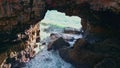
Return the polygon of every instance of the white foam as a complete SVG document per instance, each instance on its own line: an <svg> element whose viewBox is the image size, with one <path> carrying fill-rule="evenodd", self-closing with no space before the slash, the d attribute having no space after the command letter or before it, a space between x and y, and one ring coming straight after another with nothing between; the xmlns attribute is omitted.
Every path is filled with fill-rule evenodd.
<svg viewBox="0 0 120 68"><path fill-rule="evenodd" d="M59 56L57 51L47 51L47 46L44 46L44 48L40 53L39 51L39 55L38 53L34 59L32 59L28 64L27 62L27 66L24 68L73 68L73 66L71 64L67 63L60 58L60 56Z"/></svg>

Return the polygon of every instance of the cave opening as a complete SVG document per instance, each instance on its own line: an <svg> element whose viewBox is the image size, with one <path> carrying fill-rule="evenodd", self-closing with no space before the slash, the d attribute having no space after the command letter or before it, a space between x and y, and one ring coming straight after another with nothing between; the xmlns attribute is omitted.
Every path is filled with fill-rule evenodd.
<svg viewBox="0 0 120 68"><path fill-rule="evenodd" d="M41 53L38 53L34 59L35 60L31 60L32 63L28 63L26 67L32 66L30 67L33 68L39 68L37 67L45 68L49 67L50 68L60 68L58 67L67 68L73 68L73 66L71 64L64 61L62 59L59 55L58 51L54 51L53 49L51 50L49 50L49 46L52 42L53 44L56 39L56 37L58 37L57 39L59 39L61 37L70 44L70 47L73 46L74 43L76 39L81 38L82 36L81 34L80 36L81 23L80 25L81 19L81 18L77 16L68 16L64 14L66 13L62 13L55 10L48 10L46 13L46 14L43 20L39 22L40 26L40 39L41 37L39 48L39 52ZM63 42L63 39L62 42L61 41L60 39L58 42L61 43ZM36 65L38 62L39 64L40 65ZM42 63L39 63L40 61Z"/></svg>
<svg viewBox="0 0 120 68"><path fill-rule="evenodd" d="M40 68L38 67L45 68L80 68L78 67L87 68L100 68L98 67L107 68L119 68L120 66L120 45L119 47L120 41L120 35L119 37L120 31L120 23L119 25L120 19L119 21L120 15L120 4L119 0L101 0L97 1L93 0L75 0L56 0L58 1L52 0L14 0L0 0L0 42L1 46L0 47L0 53L2 52L1 51L6 53L0 54L0 66L2 63L3 67L3 68L7 68L9 67L4 67L4 65L12 66L17 65L12 63L13 61L10 62L5 59L13 59L13 52L14 54L14 58L18 57L19 55L19 62L24 62L28 63L26 68ZM65 34L64 35L66 36L63 36L65 41L69 41L71 45L71 40L76 39L75 37L79 38L75 43L74 47L72 47L58 51L60 56L58 56L56 51L48 51L45 47L41 47L41 45L47 45L46 48L48 45L46 43L53 42L56 40L56 36ZM79 16L83 19L76 23L76 19L73 21L71 17L76 17L74 16L70 16L70 18L68 19L69 16L65 17L66 15L62 13L64 15L62 16L58 14L54 14L58 11L55 10L57 10L61 12L64 12L69 15L75 15ZM66 61L70 61L73 63L70 63L74 65L77 67L72 67L68 64L61 60L59 57ZM30 48L29 57L24 55L28 54L28 52L27 52ZM81 22L82 26L82 30L83 32L84 33L80 32L81 27L80 22ZM43 20L39 23L38 21L40 21L45 16L44 20ZM21 63L16 64L21 67ZM81 33L84 34L79 37L80 33ZM33 58L29 63L28 61L32 58ZM46 19L47 15L48 13L48 18ZM19 54L22 54L20 58ZM46 37L51 37L50 39ZM37 49L38 53L37 51L33 49ZM47 10L51 10L52 11L47 11ZM39 29L39 25L40 23L40 28ZM45 43L42 41L45 40ZM44 15L46 12L46 16ZM53 39L53 41L49 40ZM27 54L23 54L24 52ZM84 25L82 24L87 23ZM41 35L38 34L41 33Z"/></svg>
<svg viewBox="0 0 120 68"><path fill-rule="evenodd" d="M40 31L41 29L40 36L42 41L45 37L46 37L50 35L50 33L61 33L66 31L64 30L68 30L66 29L73 31L78 31L79 32L81 28L82 27L80 21L81 23L81 18L77 16L67 16L65 13L59 12L56 10L48 10L46 13L45 17L44 18L40 23Z"/></svg>

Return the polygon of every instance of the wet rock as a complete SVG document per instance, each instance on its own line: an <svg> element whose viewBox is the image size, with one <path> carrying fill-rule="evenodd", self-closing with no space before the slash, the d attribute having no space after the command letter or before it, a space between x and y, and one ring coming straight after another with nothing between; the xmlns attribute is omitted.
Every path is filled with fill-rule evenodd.
<svg viewBox="0 0 120 68"><path fill-rule="evenodd" d="M75 34L80 34L80 31L74 28L69 27L65 27L67 28L64 28L64 33Z"/></svg>
<svg viewBox="0 0 120 68"><path fill-rule="evenodd" d="M110 68L119 68L120 60L119 55L120 57L119 51L120 53L119 46L119 41L118 41L111 39L112 40L108 39L107 39L102 42L97 42L90 44L86 43L86 41L82 39L78 39L75 43L73 48L66 48L59 50L59 55L60 53L61 58L68 62L72 64L77 68L83 67L84 68L106 68L110 66Z"/></svg>
<svg viewBox="0 0 120 68"><path fill-rule="evenodd" d="M94 53L91 52L83 48L86 48L88 44L82 39L78 39L75 43L73 48L66 48L59 50L59 53L62 58L63 59L68 62L72 64L77 68L81 67L86 68L93 68L91 67L92 65L95 61L94 60L99 58L101 58L96 55L95 57Z"/></svg>
<svg viewBox="0 0 120 68"><path fill-rule="evenodd" d="M59 50L61 48L67 47L71 45L67 42L61 37L59 38L52 43L48 46L48 50L52 50L51 49L55 50Z"/></svg>
<svg viewBox="0 0 120 68"><path fill-rule="evenodd" d="M72 62L70 58L70 55L68 54L70 49L64 48L63 48L59 50L59 54L61 58L67 62L71 63Z"/></svg>

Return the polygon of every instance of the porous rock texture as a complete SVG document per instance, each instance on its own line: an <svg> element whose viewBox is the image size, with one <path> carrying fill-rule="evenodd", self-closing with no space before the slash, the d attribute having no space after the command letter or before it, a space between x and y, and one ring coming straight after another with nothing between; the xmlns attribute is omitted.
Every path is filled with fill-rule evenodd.
<svg viewBox="0 0 120 68"><path fill-rule="evenodd" d="M18 45L18 41L14 41L28 30L30 29L30 25L35 25L40 20L44 17L46 10L57 10L61 12L65 12L67 16L68 15L70 16L74 15L78 16L87 21L86 30L84 30L84 38L82 39L78 39L74 45L74 47L70 49L64 49L59 51L62 58L67 61L70 62L78 68L81 66L83 66L83 68L88 68L92 67L97 68L119 68L120 62L119 54L120 48L119 50L120 34L120 19L119 21L120 15L120 0L0 0L0 45L1 43L0 47L2 51L9 47L11 44L15 44ZM29 39L25 39L23 40L27 40ZM28 37L30 36L31 38L30 34ZM63 53L64 51L65 55Z"/></svg>
<svg viewBox="0 0 120 68"><path fill-rule="evenodd" d="M83 32L84 30L83 37L83 38L77 40L72 48L66 48L59 50L60 56L66 61L72 64L77 68L119 68L120 62L120 53L119 55L120 49L118 48L120 48L119 44L120 40L120 35L119 37L120 31L119 32L120 26L120 19L119 21L120 15L120 1L118 0L46 0L48 10L49 9L54 9L63 12L65 12L67 16L68 15L73 16L71 15L76 15L82 18Z"/></svg>
<svg viewBox="0 0 120 68"><path fill-rule="evenodd" d="M46 11L45 4L45 2L41 0L0 0L0 53L1 55L4 54L3 56L0 56L2 59L0 61L0 65L4 59L5 59L7 55L6 52L13 51L19 51L24 50L27 45L33 45L31 46L35 45L35 43L40 41L39 33L40 33L39 27L40 27L38 23L39 23L39 21L43 19L45 15Z"/></svg>

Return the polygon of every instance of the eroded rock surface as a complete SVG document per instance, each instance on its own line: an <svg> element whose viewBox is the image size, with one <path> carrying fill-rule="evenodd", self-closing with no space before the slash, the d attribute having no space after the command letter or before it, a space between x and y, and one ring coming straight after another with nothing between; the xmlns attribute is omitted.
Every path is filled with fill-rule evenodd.
<svg viewBox="0 0 120 68"><path fill-rule="evenodd" d="M120 13L120 1L118 0L101 0L97 1L93 0L57 0L47 0L47 5L48 9L55 9L59 11L64 12L68 15L75 15L79 16L84 19L86 20L87 24L83 24L83 28L84 32L83 36L85 36L81 39L78 39L78 41L76 41L73 48L62 49L58 52L60 52L60 56L66 61L71 63L76 66L76 68L82 67L85 68L94 68L92 67L99 68L119 68L119 62L120 64L119 55L119 49L120 35L119 37L120 31L117 29L120 29L120 19L119 21ZM83 43L89 43L84 45ZM83 41L84 39L84 42Z"/></svg>
<svg viewBox="0 0 120 68"><path fill-rule="evenodd" d="M113 28L117 31L116 29L118 29L120 25L119 24L120 10L119 6L120 7L119 3L120 4L119 0L102 0L98 1L92 0L69 0L70 1L66 0L47 0L47 5L48 9L55 9L59 11L64 12L68 15L75 15L80 16L80 17L85 19L89 21L89 23L93 24L94 25L99 25L103 27L105 27L109 29L113 29Z"/></svg>
<svg viewBox="0 0 120 68"><path fill-rule="evenodd" d="M0 3L0 9L1 7L0 13L1 11L0 16L0 41L1 41L0 43L8 42L12 42L15 38L16 39L18 33L24 33L25 31L25 30L29 29L31 25L35 25L39 21L42 19L43 19L45 12L45 2L44 2L40 0L18 0L12 1L14 0L10 1L12 0L1 0Z"/></svg>
<svg viewBox="0 0 120 68"><path fill-rule="evenodd" d="M44 16L46 12L45 3L44 1L40 0L0 0L0 53L8 51L12 52L11 51L11 50L14 51L19 51L23 50L29 45L31 45L33 48L35 44L36 46L36 42L39 42L40 40L39 34L40 32L39 28L39 24L38 24L41 19L43 19ZM5 57L0 56L1 58L5 59ZM1 62L4 60L1 60L0 63L1 65Z"/></svg>
<svg viewBox="0 0 120 68"><path fill-rule="evenodd" d="M119 37L120 33L120 19L119 21L120 15L120 1L118 0L74 0L44 0L46 1L40 0L0 0L0 45L1 44L0 49L2 51L7 49L5 48L9 48L8 45L18 45L18 42L13 42L16 40L20 37L22 37L23 38L27 36L21 35L21 34L25 33L25 30L29 30L30 29L30 25L34 25L40 20L43 18L45 13L47 9L50 10L54 9L59 11L64 12L68 15L75 15L79 16L84 19L88 21L87 28L85 31L85 35L83 39L84 41L85 39L85 43L88 42L87 46L83 45L82 42L78 43L77 41L74 46L78 45L76 50L75 48L72 49L65 49L67 53L65 54L69 54L68 58L72 59L72 62L75 62L75 65L79 68L78 64L83 64L83 66L84 68L84 65L88 65L89 67L93 66L99 68L105 68L101 66L108 66L103 64L105 64L110 61L111 67L114 68L118 68L119 66L120 61L119 60L119 45L120 39L119 41L120 35ZM76 60L78 59L79 61L77 62ZM75 58L73 57L77 57L77 59ZM22 39L25 40L27 39ZM80 44L80 49L79 47ZM81 54L76 54L79 53ZM62 53L61 56L62 58ZM77 50L78 48L78 52Z"/></svg>

